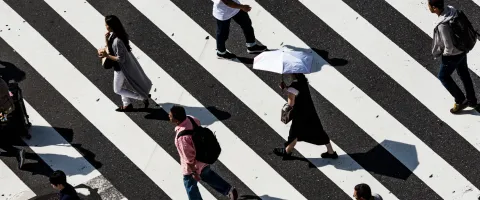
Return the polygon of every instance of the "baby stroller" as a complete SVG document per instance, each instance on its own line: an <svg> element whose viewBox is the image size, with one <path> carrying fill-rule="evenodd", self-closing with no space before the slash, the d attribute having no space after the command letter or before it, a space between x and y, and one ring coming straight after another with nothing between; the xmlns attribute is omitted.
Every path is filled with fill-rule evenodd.
<svg viewBox="0 0 480 200"><path fill-rule="evenodd" d="M0 137L5 137L10 136L10 134L15 134L24 138L28 139L32 138L29 132L31 125L26 110L23 99L22 90L18 87L18 83L14 82L7 84L0 76ZM18 161L18 168L21 169L24 163L25 157L25 150L19 148L17 157ZM7 144L7 149L4 148L4 150L11 151L18 150L13 147ZM4 138L0 138L1 141Z"/></svg>
<svg viewBox="0 0 480 200"><path fill-rule="evenodd" d="M11 82L8 84L2 79L0 77L0 133L5 134L16 134L23 137L27 139L31 138L29 131L31 125L24 103L23 95L21 90L16 82Z"/></svg>

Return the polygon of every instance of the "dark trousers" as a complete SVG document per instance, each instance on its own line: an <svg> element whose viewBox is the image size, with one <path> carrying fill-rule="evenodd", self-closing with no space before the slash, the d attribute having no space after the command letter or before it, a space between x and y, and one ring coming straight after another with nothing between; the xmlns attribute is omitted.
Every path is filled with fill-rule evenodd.
<svg viewBox="0 0 480 200"><path fill-rule="evenodd" d="M438 78L444 86L454 98L457 104L461 104L467 99L471 103L477 104L477 100L475 94L474 87L468 70L467 59L467 55L464 53L458 55L452 56L442 56L441 61L440 71L438 75ZM462 91L454 81L451 75L456 70L460 78L463 83L466 94L466 98Z"/></svg>
<svg viewBox="0 0 480 200"><path fill-rule="evenodd" d="M224 195L228 195L229 191L231 190L232 186L228 183L212 170L211 171L210 166L206 166L202 171L200 175L202 181L203 181L213 188L218 192ZM198 182L194 179L192 175L184 175L184 185L187 191L187 193L189 200L202 200L202 198L199 190L197 184Z"/></svg>
<svg viewBox="0 0 480 200"><path fill-rule="evenodd" d="M255 41L254 29L253 29L251 20L246 12L245 12L241 10L236 15L231 18L240 26L243 31L246 41L246 43L254 43ZM225 43L227 40L229 35L230 27L230 23L231 19L230 19L223 21L217 19L217 29L216 34L217 46L217 50L220 52L225 52L226 50Z"/></svg>

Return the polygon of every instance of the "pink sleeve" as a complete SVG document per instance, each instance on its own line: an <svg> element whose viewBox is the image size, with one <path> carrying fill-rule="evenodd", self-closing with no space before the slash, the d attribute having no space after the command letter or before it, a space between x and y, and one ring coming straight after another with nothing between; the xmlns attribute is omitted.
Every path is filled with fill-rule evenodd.
<svg viewBox="0 0 480 200"><path fill-rule="evenodd" d="M195 164L196 160L195 159L196 153L195 151L193 142L192 137L187 136L183 136L183 137L178 138L179 146L179 153L186 159L186 163L191 165L194 164Z"/></svg>

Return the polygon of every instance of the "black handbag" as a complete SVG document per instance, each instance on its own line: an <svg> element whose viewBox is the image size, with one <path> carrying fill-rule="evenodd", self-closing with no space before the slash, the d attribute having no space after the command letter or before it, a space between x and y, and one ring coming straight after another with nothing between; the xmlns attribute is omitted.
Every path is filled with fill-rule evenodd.
<svg viewBox="0 0 480 200"><path fill-rule="evenodd" d="M291 113L293 109L293 107L289 105L287 104L289 103L285 103L281 111L281 121L285 124L289 123L292 119L291 118Z"/></svg>

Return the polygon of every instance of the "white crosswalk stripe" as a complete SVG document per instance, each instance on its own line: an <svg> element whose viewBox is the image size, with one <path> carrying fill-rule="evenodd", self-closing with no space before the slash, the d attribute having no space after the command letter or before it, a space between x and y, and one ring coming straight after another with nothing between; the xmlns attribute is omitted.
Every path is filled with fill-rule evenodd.
<svg viewBox="0 0 480 200"><path fill-rule="evenodd" d="M143 123L136 113L117 113L113 95L93 73L84 73L86 68L98 68L94 73L103 73L101 66L84 66L93 63L83 56L96 57L96 51L87 56L78 49L77 44L98 48L104 45L105 24L104 15L108 13L132 17L121 19L130 34L132 52L153 83L152 100L167 113L174 104L184 105L187 113L200 119L203 125L214 131L223 149L215 167L227 182L238 184L241 199L333 199L352 198L355 184L366 183L385 199L401 199L418 195L420 199L476 199L480 197L479 183L466 168L474 169L479 161L452 163L451 157L417 133L422 127L413 127L396 118L397 114L419 116L402 110L392 113L378 97L372 97L357 80L353 80L318 52L314 52L314 67L320 71L307 75L312 93L321 95L327 102L314 101L317 109L328 103L338 110L357 132L346 133L345 139L332 139L331 144L340 157L336 160L319 158L325 147L299 142L295 148L300 158L292 162L271 156L271 141L288 140L290 125L280 122L280 109L286 99L272 87L273 80L266 80L264 73L249 69L251 65L240 58L233 60L220 60L215 56L216 38L211 28L216 26L211 13L197 13L184 6L187 0L121 0L117 2L106 0L91 1L79 0L48 0L32 3L47 11L44 15L34 15L38 10L24 11L21 7L28 2L0 1L0 39L0 49L10 48L14 51L0 57L0 67L14 55L23 58L23 67L39 74L27 85L31 87L41 83L54 89L31 89L24 83L19 83L27 97L25 102L30 121L32 138L22 140L28 153L27 159L39 162L22 169L16 169L15 156L0 156L0 200L25 200L53 193L46 172L40 173L31 168L43 166L49 171L62 170L67 174L68 181L85 199L188 199L173 141L173 127L161 128L172 132L155 133L157 128L166 126L167 122ZM370 21L362 16L362 12L351 8L346 1L297 0L291 3L308 11L301 23L309 16L312 24L324 23L338 35L317 35L325 40L345 40L352 49L368 59L384 76L388 77L430 112L433 120L439 121L452 130L446 134L454 134L470 145L466 154L480 155L480 113L472 109L469 114L453 115L448 110L454 100L434 74L412 55ZM249 13L257 40L270 49L277 49L289 45L309 51L316 51L299 30L292 30L289 19L276 13L286 8L273 8L270 2L240 0L253 8ZM112 144L114 154L106 155L99 151L102 167L97 168L93 159L79 148L53 125L61 117L64 124L76 124L71 119L83 119L93 127L80 134L96 133L85 137L104 138ZM437 17L429 12L425 2L414 0L385 0L419 30L412 30L432 37L432 25ZM64 113L47 113L38 106L56 104L36 98L34 91L57 95L58 105L71 104ZM208 105L217 101L227 102L231 116L240 115L246 118L223 121ZM108 166L119 158L128 160L144 178L133 179L121 178L127 171L120 166ZM477 45L471 53L468 62L473 82L480 81L480 60L474 56L480 49ZM348 137L369 139L381 150L362 149L364 152L353 152L350 147L356 143ZM69 51L80 52L76 60L58 44L52 40L52 35L73 38ZM218 199L225 198L206 183L200 181L199 188L203 199ZM42 30L36 19L57 16L50 22L69 34L64 34L58 29ZM154 49L175 49L178 55L160 55L149 47L149 43L158 44L158 40L165 44ZM198 72L191 81L177 80L182 73L188 73L192 63ZM167 60L184 56L183 63L177 63L175 71L158 57L163 57ZM409 193L410 188L401 188L399 183L416 185L418 194ZM204 0L190 4L201 10L211 1ZM141 37L152 32L165 34L159 38ZM480 11L479 0L468 0L470 4L479 6L469 9ZM322 121L326 127L340 126L345 124ZM299 164L303 158L310 163L308 170ZM123 10L110 10L102 5L110 5ZM402 97L392 92L391 97L402 101ZM204 85L203 81L209 85L200 86L201 92L190 85ZM319 185L304 185L306 179ZM475 12L469 20L477 19L480 15ZM463 149L452 149L452 153L461 153ZM144 21L149 29L139 28ZM248 140L254 138L268 138L261 141ZM375 169L374 165L390 167ZM308 22L298 27L309 27ZM439 137L438 144L446 143ZM163 138L170 140L167 146ZM71 113L80 113L70 118ZM355 63L355 57L348 60ZM98 143L99 149L105 144ZM476 85L477 94L480 87Z"/></svg>

